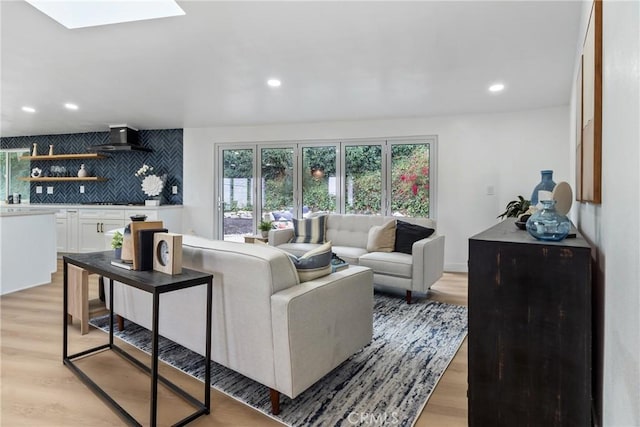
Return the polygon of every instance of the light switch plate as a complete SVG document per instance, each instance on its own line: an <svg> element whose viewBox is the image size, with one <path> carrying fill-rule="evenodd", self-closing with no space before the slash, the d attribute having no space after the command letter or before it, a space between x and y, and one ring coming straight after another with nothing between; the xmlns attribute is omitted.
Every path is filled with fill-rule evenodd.
<svg viewBox="0 0 640 427"><path fill-rule="evenodd" d="M86 193L85 192L85 188L84 185L81 185L79 188L79 192L82 194Z"/></svg>
<svg viewBox="0 0 640 427"><path fill-rule="evenodd" d="M172 194L177 194L178 192L178 187L174 185L173 187L172 185Z"/></svg>
<svg viewBox="0 0 640 427"><path fill-rule="evenodd" d="M43 190L43 187L41 186L36 186L36 194L42 194Z"/></svg>
<svg viewBox="0 0 640 427"><path fill-rule="evenodd" d="M48 186L47 189L47 194L53 194L54 190L54 187L50 186Z"/></svg>

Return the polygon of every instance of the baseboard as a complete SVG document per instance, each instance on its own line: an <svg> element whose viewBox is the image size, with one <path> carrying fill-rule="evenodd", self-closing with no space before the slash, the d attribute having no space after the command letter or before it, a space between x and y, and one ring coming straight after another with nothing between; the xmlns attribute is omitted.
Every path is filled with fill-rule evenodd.
<svg viewBox="0 0 640 427"><path fill-rule="evenodd" d="M447 272L464 273L468 273L468 267L466 263L451 263L449 264L445 264L444 267L444 271Z"/></svg>

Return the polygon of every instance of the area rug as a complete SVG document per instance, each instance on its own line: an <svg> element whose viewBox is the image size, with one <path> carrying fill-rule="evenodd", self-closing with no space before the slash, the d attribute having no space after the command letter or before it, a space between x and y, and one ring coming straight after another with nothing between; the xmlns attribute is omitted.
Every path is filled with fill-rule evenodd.
<svg viewBox="0 0 640 427"><path fill-rule="evenodd" d="M408 306L402 298L375 293L373 341L293 400L285 396L281 396L281 413L278 417L270 414L270 401L268 388L212 361L211 386L256 409L290 426L334 426L379 425L412 426L421 412L440 378L453 358L467 333L467 308L428 300L422 300ZM204 377L203 357L161 336L159 354L161 360L202 381ZM114 335L149 354L151 350L151 335L149 331L131 322L126 322L124 331L114 330ZM91 320L92 325L108 332L108 314Z"/></svg>

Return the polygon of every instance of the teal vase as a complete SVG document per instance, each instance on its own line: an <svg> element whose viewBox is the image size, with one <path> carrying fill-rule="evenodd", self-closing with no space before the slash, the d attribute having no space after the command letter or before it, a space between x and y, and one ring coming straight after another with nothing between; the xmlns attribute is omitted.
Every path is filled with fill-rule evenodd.
<svg viewBox="0 0 640 427"><path fill-rule="evenodd" d="M541 170L541 180L534 189L531 196L531 206L536 206L539 201L539 191L546 191L550 193L552 192L556 185L552 178L553 172L552 170Z"/></svg>
<svg viewBox="0 0 640 427"><path fill-rule="evenodd" d="M555 208L556 200L543 200L539 202L544 206L537 211L527 220L526 227L527 231L534 237L540 240L555 241L559 241L565 238L569 233L571 229L571 222L566 216L558 214Z"/></svg>

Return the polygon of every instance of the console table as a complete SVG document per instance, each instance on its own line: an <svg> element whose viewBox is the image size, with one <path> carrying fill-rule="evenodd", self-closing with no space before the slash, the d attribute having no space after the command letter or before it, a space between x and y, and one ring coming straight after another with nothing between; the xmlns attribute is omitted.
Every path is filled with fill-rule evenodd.
<svg viewBox="0 0 640 427"><path fill-rule="evenodd" d="M469 426L591 426L591 362L592 358L591 297L591 248L581 235L556 242L538 241L526 232L517 229L513 219L508 219L469 239L469 290L468 381Z"/></svg>
<svg viewBox="0 0 640 427"><path fill-rule="evenodd" d="M181 274L173 276L153 271L135 271L127 270L111 265L113 258L113 251L67 255L63 257L63 271L64 275L63 290L63 363L68 367L95 393L104 399L128 424L136 426L142 425L81 370L72 360L106 350L112 350L151 376L150 415L150 426L157 426L157 394L159 381L196 408L195 412L173 425L179 426L184 425L197 418L210 412L210 391L211 331L211 303L213 275L183 268ZM204 401L201 402L162 376L158 375L158 351L160 294L171 292L199 285L207 285L205 369ZM68 355L68 338L67 317L69 301L68 289L69 265L77 266L87 271L104 276L109 281L110 311L110 322L109 343L95 347L74 354ZM114 314L113 285L114 280L150 293L153 299L152 318L152 351L150 368L114 344L113 335Z"/></svg>

